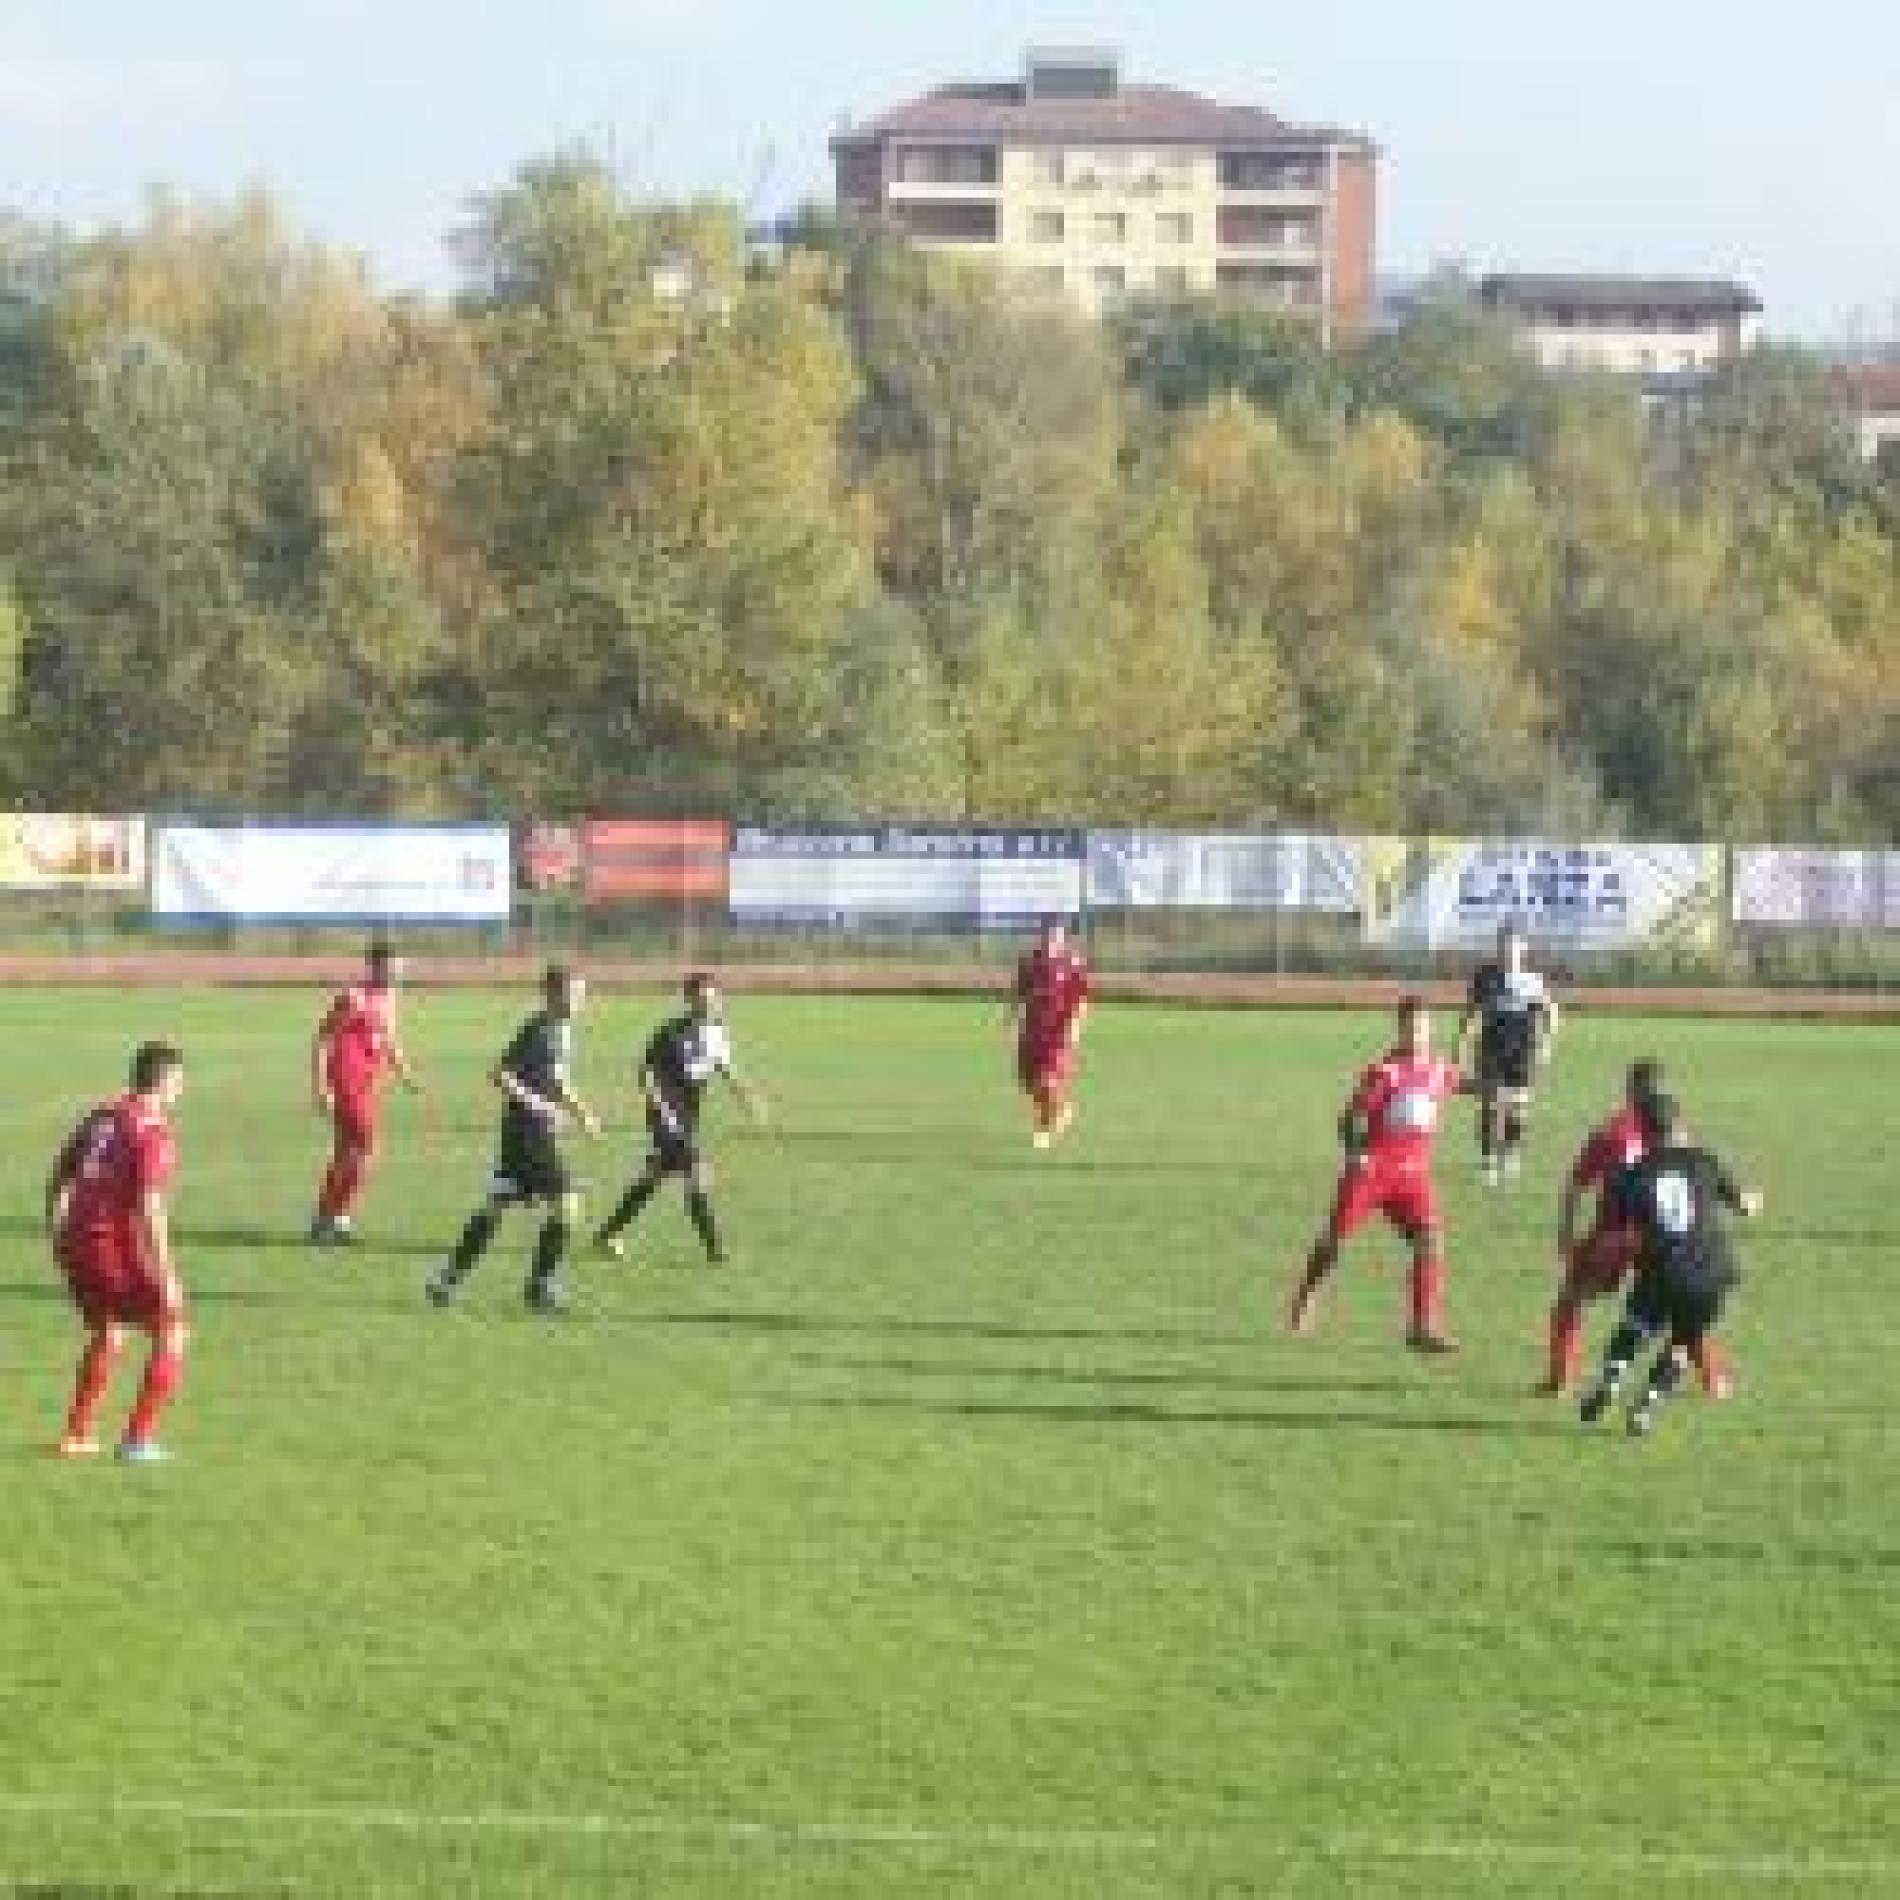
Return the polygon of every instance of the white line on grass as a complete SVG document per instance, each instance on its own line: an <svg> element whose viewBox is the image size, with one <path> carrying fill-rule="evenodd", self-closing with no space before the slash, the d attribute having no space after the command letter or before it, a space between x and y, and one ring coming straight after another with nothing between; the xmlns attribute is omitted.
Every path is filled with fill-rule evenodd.
<svg viewBox="0 0 1900 1900"><path fill-rule="evenodd" d="M161 1799L124 1799L0 1794L0 1815L21 1819L59 1819L102 1825L141 1821L266 1828L287 1827L432 1835L485 1833L624 1840L659 1839L715 1844L1127 1855L1220 1851L1289 1863L1382 1862L1562 1869L1778 1884L1790 1881L1888 1882L1900 1877L1900 1857L1791 1852L1705 1853L1484 1837L1250 1830L1162 1830L994 1825L938 1825L869 1819L801 1822L631 1813L623 1815L486 1810L463 1813L333 1805L263 1806Z"/></svg>

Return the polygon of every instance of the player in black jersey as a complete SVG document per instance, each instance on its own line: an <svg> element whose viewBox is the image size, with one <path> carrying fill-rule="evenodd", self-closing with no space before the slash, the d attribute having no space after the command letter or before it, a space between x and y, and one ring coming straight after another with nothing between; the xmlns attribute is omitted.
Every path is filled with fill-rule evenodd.
<svg viewBox="0 0 1900 1900"><path fill-rule="evenodd" d="M547 1210L536 1243L525 1296L532 1311L554 1315L566 1310L558 1275L580 1207L580 1197L570 1175L560 1144L561 1123L569 1120L590 1135L599 1133L598 1119L573 1090L571 1078L574 1024L586 997L585 978L555 965L543 977L543 1008L523 1023L490 1073L491 1084L504 1096L497 1158L484 1205L470 1217L449 1261L427 1282L426 1291L433 1303L446 1306L492 1242L507 1208L539 1205Z"/></svg>
<svg viewBox="0 0 1900 1900"><path fill-rule="evenodd" d="M1470 1043L1476 1031L1479 1096L1478 1135L1483 1179L1494 1185L1503 1174L1517 1174L1537 1071L1546 1059L1559 1016L1542 975L1527 966L1528 940L1514 924L1500 927L1497 959L1481 964L1473 974L1458 1031L1455 1056L1461 1067L1470 1068Z"/></svg>
<svg viewBox="0 0 1900 1900"><path fill-rule="evenodd" d="M685 1012L664 1022L648 1040L639 1066L638 1082L645 1104L650 1149L643 1167L595 1238L596 1248L619 1258L625 1252L621 1236L670 1176L684 1183L686 1208L711 1263L722 1263L724 1254L711 1202L713 1172L700 1147L699 1126L705 1088L715 1075L722 1076L756 1124L765 1118L765 1101L737 1071L717 985L709 974L695 971L684 982Z"/></svg>
<svg viewBox="0 0 1900 1900"><path fill-rule="evenodd" d="M1648 1152L1613 1178L1607 1191L1606 1219L1628 1223L1637 1238L1636 1278L1597 1381L1581 1404L1581 1419L1594 1424L1608 1408L1646 1342L1658 1334L1667 1335L1626 1423L1632 1436L1645 1435L1720 1314L1726 1295L1738 1276L1721 1210L1752 1219L1762 1211L1763 1197L1757 1190L1741 1188L1716 1156L1692 1143L1673 1099L1658 1094L1637 1104Z"/></svg>

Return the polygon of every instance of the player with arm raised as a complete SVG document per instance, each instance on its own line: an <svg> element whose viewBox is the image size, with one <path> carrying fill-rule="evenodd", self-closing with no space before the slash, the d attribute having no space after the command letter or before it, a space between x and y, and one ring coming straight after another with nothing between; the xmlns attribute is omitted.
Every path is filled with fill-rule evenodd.
<svg viewBox="0 0 1900 1900"><path fill-rule="evenodd" d="M503 1098L498 1154L485 1202L469 1219L449 1261L425 1285L429 1299L446 1307L489 1247L509 1207L540 1207L547 1209L536 1240L525 1296L530 1310L551 1317L567 1310L558 1275L582 1204L559 1141L563 1123L571 1123L587 1134L597 1134L601 1125L571 1084L574 1026L586 998L585 978L563 966L552 966L543 974L543 1007L521 1025L490 1074L490 1081Z"/></svg>
<svg viewBox="0 0 1900 1900"><path fill-rule="evenodd" d="M1609 1185L1622 1170L1640 1160L1648 1147L1641 1116L1643 1102L1663 1092L1662 1064L1647 1058L1633 1062L1626 1076L1624 1101L1588 1138L1576 1159L1561 1195L1556 1242L1561 1278L1550 1313L1547 1375L1537 1391L1546 1396L1559 1395L1576 1380L1581 1352L1582 1316L1585 1305L1619 1290L1634 1263L1637 1249L1635 1232L1614 1217ZM1704 1390L1716 1398L1728 1397L1732 1384L1714 1340L1704 1337L1692 1356ZM1594 1188L1597 1200L1590 1230L1579 1238L1577 1231L1582 1203Z"/></svg>
<svg viewBox="0 0 1900 1900"><path fill-rule="evenodd" d="M623 1234L670 1176L682 1180L688 1213L711 1264L722 1264L725 1256L711 1201L714 1173L699 1140L704 1091L714 1076L722 1077L756 1125L765 1119L765 1100L738 1071L718 985L710 974L696 971L684 980L685 1012L667 1020L653 1033L644 1050L638 1072L649 1136L649 1150L643 1167L595 1238L596 1248L617 1258L624 1256Z"/></svg>
<svg viewBox="0 0 1900 1900"><path fill-rule="evenodd" d="M1059 919L1045 922L1033 947L1019 962L1014 979L1009 1020L1015 1034L1017 1082L1032 1104L1032 1145L1045 1151L1066 1132L1074 1119L1073 1089L1079 1044L1091 1001L1092 983L1087 961Z"/></svg>
<svg viewBox="0 0 1900 1900"><path fill-rule="evenodd" d="M312 1245L350 1245L355 1241L354 1215L378 1141L381 1080L393 1073L413 1093L420 1087L401 1045L396 1029L397 989L402 973L400 960L389 942L379 939L368 946L363 979L336 993L319 1024L311 1048L311 1085L317 1112L332 1123L333 1153L322 1182L308 1236Z"/></svg>
<svg viewBox="0 0 1900 1900"><path fill-rule="evenodd" d="M1457 1034L1455 1056L1468 1067L1475 1034L1479 1142L1482 1176L1488 1185L1520 1171L1522 1146L1538 1072L1548 1060L1560 1016L1542 975L1528 967L1528 942L1521 929L1510 923L1499 927L1497 959L1480 965L1473 974Z"/></svg>
<svg viewBox="0 0 1900 1900"><path fill-rule="evenodd" d="M1660 1334L1664 1340L1626 1422L1631 1436L1646 1436L1684 1372L1717 1323L1728 1294L1739 1277L1723 1216L1725 1210L1750 1219L1762 1212L1763 1196L1740 1186L1717 1156L1694 1144L1672 1099L1656 1094L1638 1106L1647 1152L1615 1176L1608 1191L1612 1218L1635 1230L1637 1251L1634 1283L1596 1382L1581 1404L1582 1421L1594 1424L1610 1406L1645 1344Z"/></svg>
<svg viewBox="0 0 1900 1900"><path fill-rule="evenodd" d="M88 1113L63 1146L46 1182L45 1213L54 1251L87 1333L59 1451L67 1459L97 1455L91 1428L128 1326L148 1334L150 1349L140 1389L117 1454L126 1463L153 1463L167 1456L156 1439L157 1422L181 1381L188 1334L184 1296L171 1251L168 1198L176 1152L168 1116L183 1092L183 1056L170 1044L150 1041L134 1053L127 1094Z"/></svg>
<svg viewBox="0 0 1900 1900"><path fill-rule="evenodd" d="M1411 1244L1407 1346L1422 1353L1445 1354L1458 1348L1443 1326L1444 1273L1441 1212L1430 1172L1431 1150L1446 1099L1473 1089L1456 1064L1431 1055L1431 1015L1423 998L1410 994L1397 1007L1398 1040L1391 1049L1365 1071L1339 1122L1345 1159L1327 1226L1314 1244L1291 1304L1289 1324L1295 1335L1310 1332L1319 1291L1336 1266L1341 1244L1376 1213L1390 1222Z"/></svg>

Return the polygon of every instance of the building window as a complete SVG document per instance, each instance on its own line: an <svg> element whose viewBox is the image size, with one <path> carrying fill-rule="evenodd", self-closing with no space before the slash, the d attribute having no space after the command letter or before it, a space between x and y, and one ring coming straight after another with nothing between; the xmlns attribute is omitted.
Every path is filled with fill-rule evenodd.
<svg viewBox="0 0 1900 1900"><path fill-rule="evenodd" d="M1157 234L1162 242L1170 244L1187 244L1193 241L1193 219L1191 214L1183 212L1164 212L1157 216Z"/></svg>
<svg viewBox="0 0 1900 1900"><path fill-rule="evenodd" d="M1066 219L1061 211L1039 210L1032 213L1030 219L1030 234L1032 241L1041 244L1058 244L1064 241L1066 233Z"/></svg>
<svg viewBox="0 0 1900 1900"><path fill-rule="evenodd" d="M950 147L911 146L898 149L893 172L898 183L914 185L970 185L993 186L998 182L999 166L996 149L992 147Z"/></svg>
<svg viewBox="0 0 1900 1900"><path fill-rule="evenodd" d="M1030 166L1032 179L1037 185L1045 187L1060 187L1064 181L1065 171L1065 154L1059 149L1039 149L1031 153Z"/></svg>
<svg viewBox="0 0 1900 1900"><path fill-rule="evenodd" d="M1127 216L1120 212L1096 213L1091 222L1091 236L1096 243L1119 245L1127 239Z"/></svg>
<svg viewBox="0 0 1900 1900"><path fill-rule="evenodd" d="M1124 294L1127 282L1125 270L1119 266L1100 266L1093 271L1092 280L1099 296L1106 300L1111 300Z"/></svg>
<svg viewBox="0 0 1900 1900"><path fill-rule="evenodd" d="M1191 292L1192 284L1190 273L1185 266L1158 266L1154 273L1154 287L1157 294L1165 298L1176 299L1185 297Z"/></svg>

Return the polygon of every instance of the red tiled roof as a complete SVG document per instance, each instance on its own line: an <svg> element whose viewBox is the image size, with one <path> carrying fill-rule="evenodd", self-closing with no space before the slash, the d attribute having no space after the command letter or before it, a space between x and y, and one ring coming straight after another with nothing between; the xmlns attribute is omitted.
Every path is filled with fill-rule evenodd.
<svg viewBox="0 0 1900 1900"><path fill-rule="evenodd" d="M1900 364L1843 365L1834 372L1834 382L1845 398L1864 414L1900 415Z"/></svg>
<svg viewBox="0 0 1900 1900"><path fill-rule="evenodd" d="M1125 85L1105 97L1030 97L1022 84L943 86L919 98L840 132L833 146L872 144L888 138L973 139L1038 143L1245 145L1369 145L1364 136L1331 128L1294 125L1261 108L1227 105L1175 87Z"/></svg>

